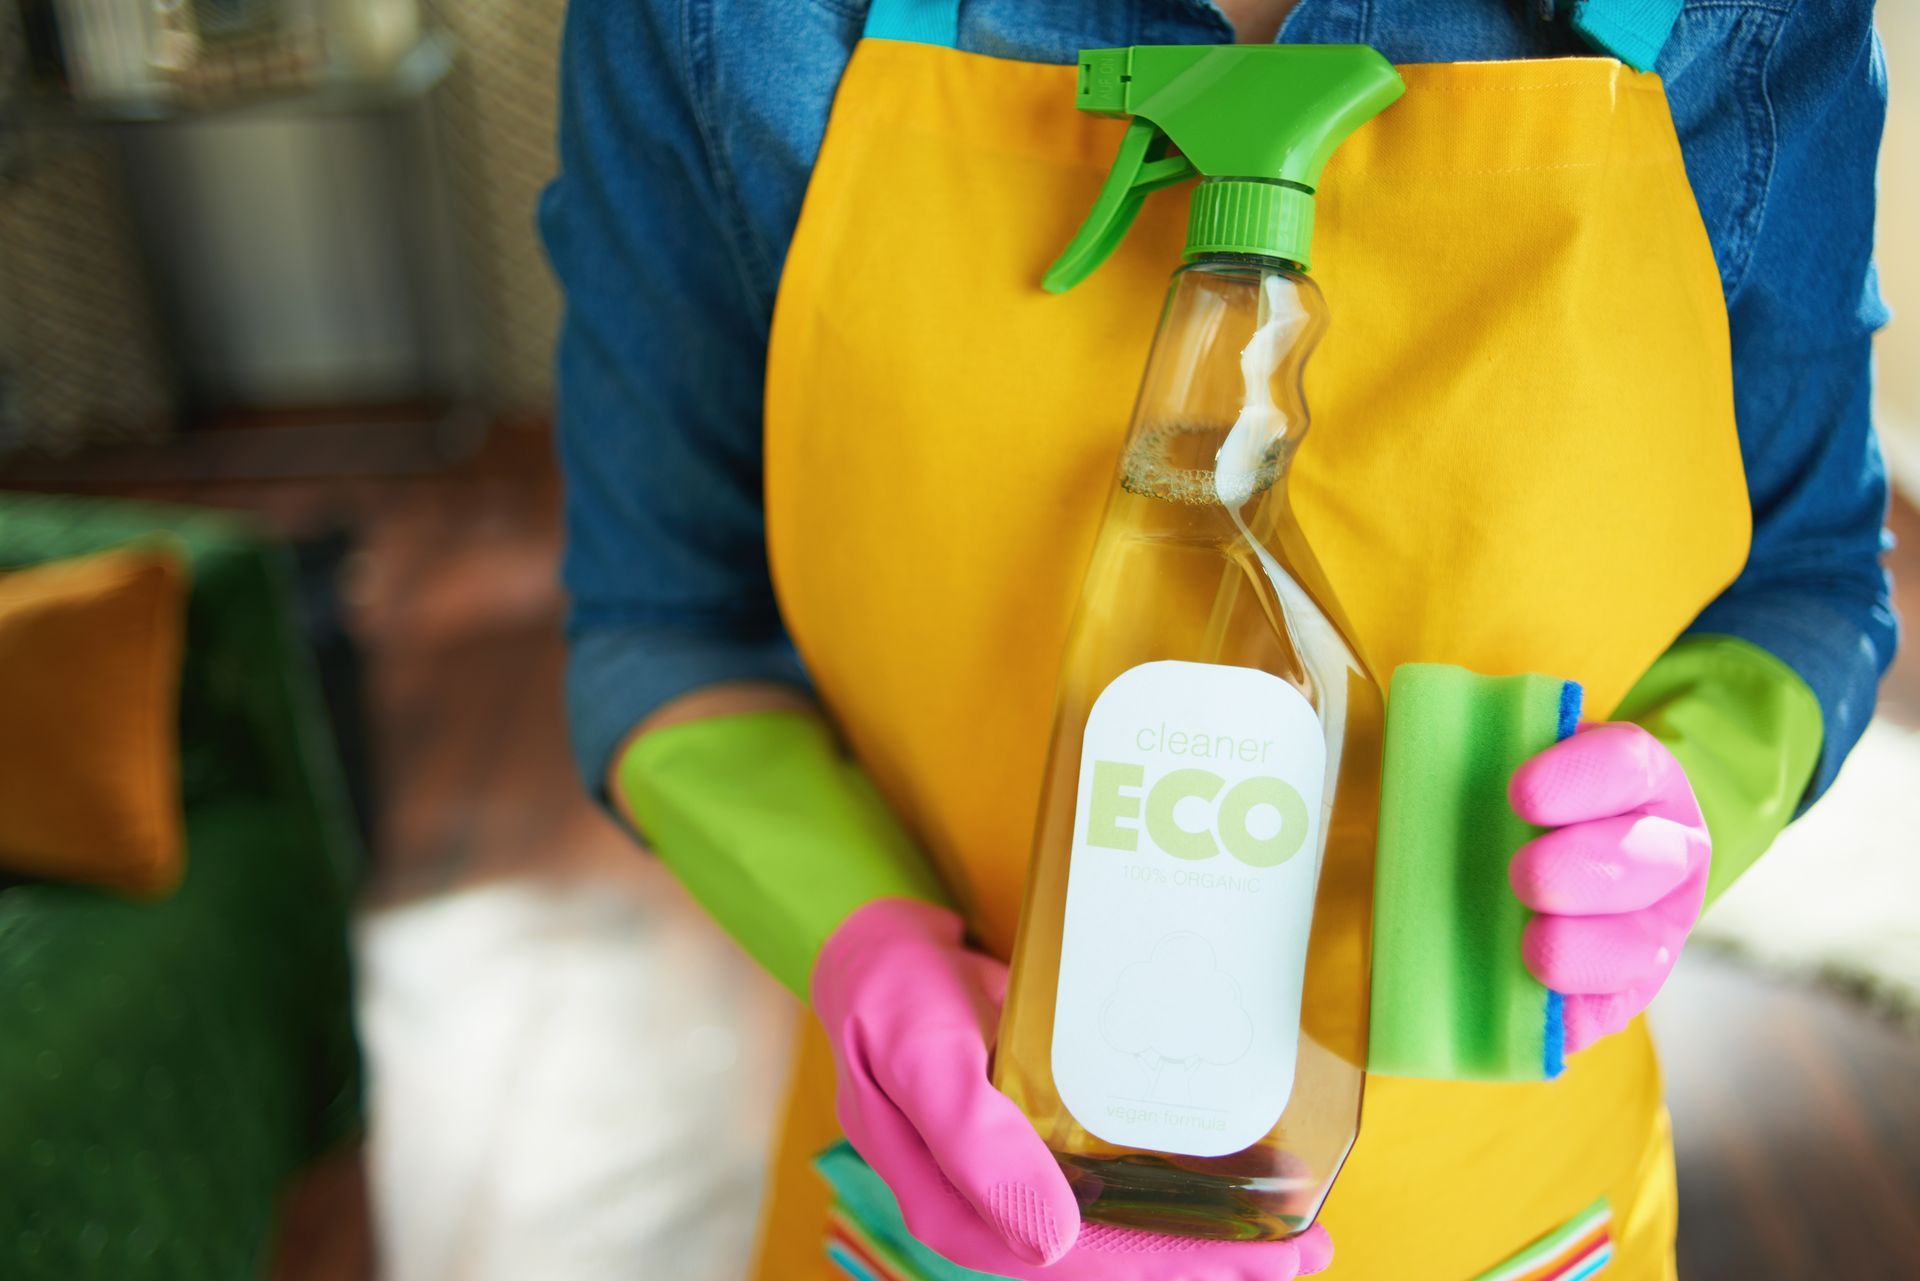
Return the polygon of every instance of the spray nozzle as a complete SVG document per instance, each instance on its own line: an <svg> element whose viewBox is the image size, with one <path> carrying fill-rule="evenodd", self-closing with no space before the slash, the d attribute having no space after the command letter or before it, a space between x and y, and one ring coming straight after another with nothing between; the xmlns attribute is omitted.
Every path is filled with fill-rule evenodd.
<svg viewBox="0 0 1920 1281"><path fill-rule="evenodd" d="M1257 46L1149 46L1081 51L1075 107L1092 114L1131 118L1118 156L1082 228L1042 279L1049 292L1065 292L1093 272L1123 239L1147 193L1197 175L1203 179L1193 198L1185 258L1214 253L1246 253L1308 264L1314 194L1329 156L1353 131L1404 93L1404 81L1381 54L1362 45L1265 45Z"/></svg>

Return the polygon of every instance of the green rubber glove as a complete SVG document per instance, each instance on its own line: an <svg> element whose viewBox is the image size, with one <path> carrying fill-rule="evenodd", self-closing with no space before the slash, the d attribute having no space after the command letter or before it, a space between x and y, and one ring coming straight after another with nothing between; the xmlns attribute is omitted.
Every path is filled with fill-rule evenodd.
<svg viewBox="0 0 1920 1281"><path fill-rule="evenodd" d="M748 953L804 1001L819 947L854 910L878 898L908 898L938 904L946 901L934 874L898 820L856 763L844 754L823 719L809 711L783 710L717 716L645 733L628 746L617 765L616 782L639 828L663 862L713 917Z"/></svg>
<svg viewBox="0 0 1920 1281"><path fill-rule="evenodd" d="M1796 814L1815 768L1824 738L1819 704L1807 684L1784 662L1749 642L1728 636L1699 635L1682 638L1655 662L1614 712L1613 719L1632 721L1647 729L1679 759L1706 821L1713 847L1706 901L1710 904L1757 861Z"/></svg>

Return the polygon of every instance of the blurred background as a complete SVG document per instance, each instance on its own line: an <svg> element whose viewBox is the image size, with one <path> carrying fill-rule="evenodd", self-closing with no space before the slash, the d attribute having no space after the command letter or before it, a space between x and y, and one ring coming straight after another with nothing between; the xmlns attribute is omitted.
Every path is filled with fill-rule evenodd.
<svg viewBox="0 0 1920 1281"><path fill-rule="evenodd" d="M92 823L119 779L175 777L186 799L190 874L174 889L146 863L87 870L132 895L78 889L44 866L0 868L0 1277L164 1275L324 1281L741 1277L754 1230L760 1168L795 1012L581 796L570 770L559 701L558 491L548 445L549 356L559 304L532 232L532 204L551 171L560 0L0 0L0 569L55 566L92 551L166 544L191 564L191 586L170 607L166 574L135 554L50 588L90 629L21 649L3 630L24 579L0 572L0 796L10 767L73 801L48 824ZM1712 915L1658 1005L1680 1152L1683 1273L1705 1278L1920 1277L1920 646L1909 645L1867 738L1827 800ZM1900 483L1893 562L1907 619L1920 613L1920 106L1899 72L1920 62L1920 11L1908 4L1880 13L1895 83L1883 164L1880 265L1896 319L1880 338L1880 428ZM169 607L185 611L187 653L93 654L90 637L140 644ZM161 742L130 714L162 667L178 675L179 716ZM62 756L57 733L19 729L36 710L121 759Z"/></svg>

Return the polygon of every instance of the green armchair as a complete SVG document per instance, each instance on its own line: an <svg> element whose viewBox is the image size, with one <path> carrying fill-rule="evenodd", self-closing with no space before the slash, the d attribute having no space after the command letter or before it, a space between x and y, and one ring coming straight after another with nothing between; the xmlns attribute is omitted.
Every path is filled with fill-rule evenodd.
<svg viewBox="0 0 1920 1281"><path fill-rule="evenodd" d="M102 549L165 529L181 540L192 574L180 699L181 775L187 836L186 879L173 897L142 904L76 885L16 881L0 884L0 1276L20 1281L258 1278L267 1267L279 1195L302 1166L358 1130L361 1101L346 924L359 847L311 665L297 628L285 558L240 522L201 511L0 493L0 568L14 568Z"/></svg>

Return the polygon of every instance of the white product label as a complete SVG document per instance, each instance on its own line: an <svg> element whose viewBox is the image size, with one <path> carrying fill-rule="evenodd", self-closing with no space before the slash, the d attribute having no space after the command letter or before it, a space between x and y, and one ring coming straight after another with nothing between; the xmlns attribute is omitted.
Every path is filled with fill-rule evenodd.
<svg viewBox="0 0 1920 1281"><path fill-rule="evenodd" d="M1250 668L1161 660L1129 669L1102 691L1089 716L1083 745L1063 933L1051 1066L1062 1100L1084 1129L1112 1144L1197 1156L1229 1155L1261 1139L1278 1121L1293 1088L1305 963L1315 892L1326 752L1321 724L1304 696L1276 676Z"/></svg>

